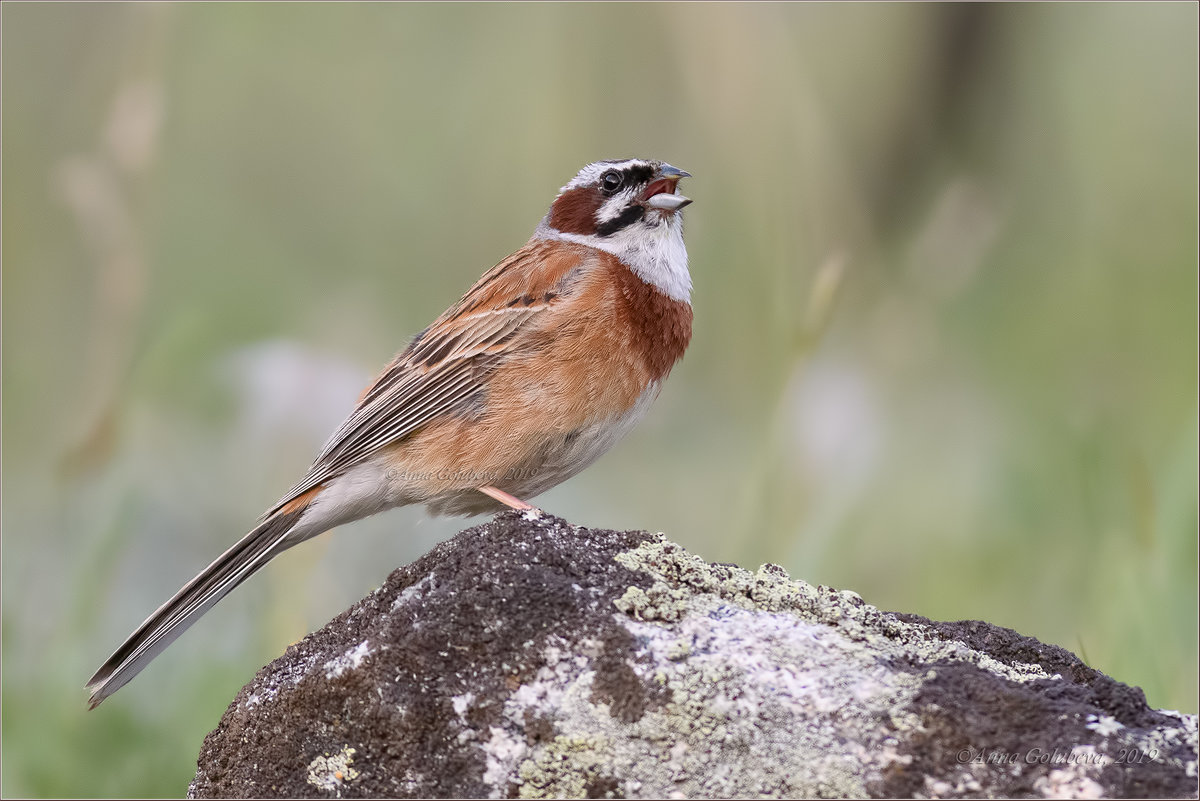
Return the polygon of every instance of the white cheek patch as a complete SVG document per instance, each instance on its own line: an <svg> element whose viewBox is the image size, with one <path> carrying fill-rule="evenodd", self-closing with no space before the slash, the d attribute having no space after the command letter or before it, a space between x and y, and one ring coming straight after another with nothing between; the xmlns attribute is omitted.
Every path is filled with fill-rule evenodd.
<svg viewBox="0 0 1200 801"><path fill-rule="evenodd" d="M598 211L597 220L600 223L608 222L616 218L633 202L636 193L634 189L630 188L616 194L603 204Z"/></svg>

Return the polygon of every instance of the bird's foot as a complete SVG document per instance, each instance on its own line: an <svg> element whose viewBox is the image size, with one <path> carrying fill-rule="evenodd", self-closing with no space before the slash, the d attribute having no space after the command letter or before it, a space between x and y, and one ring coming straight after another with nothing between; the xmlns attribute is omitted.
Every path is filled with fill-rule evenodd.
<svg viewBox="0 0 1200 801"><path fill-rule="evenodd" d="M538 516L542 515L542 511L536 507L510 494L491 486L482 486L477 488L481 492L509 507L518 511L521 511Z"/></svg>

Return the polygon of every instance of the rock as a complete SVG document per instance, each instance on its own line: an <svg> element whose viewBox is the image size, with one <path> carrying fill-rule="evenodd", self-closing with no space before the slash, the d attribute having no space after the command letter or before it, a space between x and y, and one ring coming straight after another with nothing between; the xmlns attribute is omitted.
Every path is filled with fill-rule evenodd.
<svg viewBox="0 0 1200 801"><path fill-rule="evenodd" d="M942 623L880 611L853 593L806 585L772 564L752 573L730 565L709 564L658 534L582 529L557 518L512 512L463 533L390 576L385 585L268 665L239 693L203 746L190 797L437 797L1156 796L1195 797L1197 786L1197 716L1151 710L1142 693L1091 669L1067 651L982 622Z"/></svg>

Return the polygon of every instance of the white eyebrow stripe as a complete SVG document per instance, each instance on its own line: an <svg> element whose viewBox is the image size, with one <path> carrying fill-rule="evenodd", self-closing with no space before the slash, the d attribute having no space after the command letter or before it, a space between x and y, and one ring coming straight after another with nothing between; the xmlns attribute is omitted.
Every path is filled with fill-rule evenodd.
<svg viewBox="0 0 1200 801"><path fill-rule="evenodd" d="M652 166L652 162L641 159L629 159L624 161L614 162L599 162L588 165L580 173L561 189L560 193L571 189L594 184L603 172L613 169L621 171L633 166Z"/></svg>

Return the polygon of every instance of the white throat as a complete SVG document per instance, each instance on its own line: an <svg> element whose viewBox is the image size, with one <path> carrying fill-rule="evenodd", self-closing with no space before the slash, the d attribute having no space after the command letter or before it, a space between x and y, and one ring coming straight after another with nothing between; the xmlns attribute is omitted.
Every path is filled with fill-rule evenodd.
<svg viewBox="0 0 1200 801"><path fill-rule="evenodd" d="M611 235L605 237L560 232L550 226L547 218L540 222L532 238L566 241L581 244L611 253L629 267L643 280L656 287L671 298L690 304L691 280L688 268L688 258L683 238L681 215L668 212L666 220L657 225L632 224Z"/></svg>

